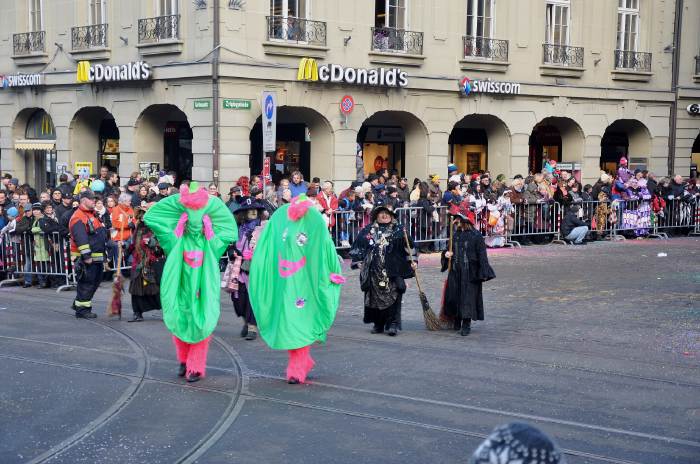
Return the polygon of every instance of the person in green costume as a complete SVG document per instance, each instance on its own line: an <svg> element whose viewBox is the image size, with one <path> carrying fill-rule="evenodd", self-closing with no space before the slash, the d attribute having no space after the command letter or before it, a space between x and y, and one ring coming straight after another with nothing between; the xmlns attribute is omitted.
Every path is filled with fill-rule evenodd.
<svg viewBox="0 0 700 464"><path fill-rule="evenodd" d="M220 311L219 260L230 244L237 240L237 229L233 217L223 201L216 197L209 196L205 189L199 188L195 181L188 186L184 184L180 187L180 194L168 197L150 207L144 217L146 224L154 233L167 257L161 284L161 298L164 321L168 330L172 333L180 366L178 376L187 376L187 382L196 382L205 375L206 359L210 338L218 322Z"/></svg>
<svg viewBox="0 0 700 464"><path fill-rule="evenodd" d="M304 383L309 371L315 366L310 354L310 346L316 342L325 342L328 331L333 323L339 302L341 286L345 281L341 274L340 261L322 215L305 195L300 195L289 204L281 207L274 213L260 235L252 257L249 284L249 295L261 338L273 349L288 350L289 356L287 379L289 383Z"/></svg>

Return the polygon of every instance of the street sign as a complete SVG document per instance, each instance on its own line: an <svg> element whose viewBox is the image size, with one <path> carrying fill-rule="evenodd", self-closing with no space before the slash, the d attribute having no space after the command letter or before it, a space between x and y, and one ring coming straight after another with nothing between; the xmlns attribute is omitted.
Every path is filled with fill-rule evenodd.
<svg viewBox="0 0 700 464"><path fill-rule="evenodd" d="M234 99L223 99L223 109L240 110L251 110L252 105L250 100Z"/></svg>
<svg viewBox="0 0 700 464"><path fill-rule="evenodd" d="M271 172L270 157L266 156L265 155L263 167L263 171L262 175L264 180L264 183L268 183L271 181L270 172Z"/></svg>
<svg viewBox="0 0 700 464"><path fill-rule="evenodd" d="M353 111L355 104L353 97L349 95L345 95L341 100L340 106L340 110L344 115L348 115L349 114Z"/></svg>
<svg viewBox="0 0 700 464"><path fill-rule="evenodd" d="M262 108L263 112L262 117L263 152L274 152L276 149L276 122L277 104L276 93L274 92L264 91L262 95Z"/></svg>
<svg viewBox="0 0 700 464"><path fill-rule="evenodd" d="M193 104L193 108L196 110L209 110L211 107L211 101L209 100L194 100Z"/></svg>

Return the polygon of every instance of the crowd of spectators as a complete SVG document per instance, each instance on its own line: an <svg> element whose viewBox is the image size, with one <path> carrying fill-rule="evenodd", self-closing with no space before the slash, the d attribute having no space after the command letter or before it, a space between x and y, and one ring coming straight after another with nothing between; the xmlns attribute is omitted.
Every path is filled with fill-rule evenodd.
<svg viewBox="0 0 700 464"><path fill-rule="evenodd" d="M410 219L409 231L418 242L422 253L444 249L447 237L446 224L450 214L461 212L470 216L491 247L504 246L508 234L523 245L550 240L558 227L563 238L579 245L589 239L603 239L613 226L632 237L643 237L652 231L654 221L670 214L670 205L677 205L680 220L692 221L700 191L700 183L697 178L684 179L680 176L659 178L645 170L629 170L623 157L616 173L602 172L594 184L581 185L575 174L558 168L555 160L547 160L542 171L525 177L517 175L510 179L501 174L494 177L490 172L460 173L455 165L449 164L446 183L442 184L440 174L432 174L423 180L416 178L411 181L394 171L384 169L339 188L332 182L314 178L307 182L299 171L286 176L276 176L275 183L264 184L261 176L240 177L224 198L214 183L207 186L209 194L222 198L233 213L246 198L255 198L265 205L267 216L299 194L305 194L322 213L339 248L349 248L355 233L369 222L372 209L380 203L400 210L399 218ZM161 172L156 176L145 178L137 171L123 184L115 173L104 167L93 176L61 174L57 186L38 190L6 173L0 187L0 235L7 242L18 244L23 234L30 234L35 260L55 259L56 247L44 234L67 236L70 217L78 204L77 195L84 189L90 189L97 194L96 210L98 216L110 231L112 262L121 242L128 260L128 245L136 223L136 210L177 192L177 180L174 172ZM51 286L51 278L39 277L39 285ZM24 285L32 285L30 274Z"/></svg>

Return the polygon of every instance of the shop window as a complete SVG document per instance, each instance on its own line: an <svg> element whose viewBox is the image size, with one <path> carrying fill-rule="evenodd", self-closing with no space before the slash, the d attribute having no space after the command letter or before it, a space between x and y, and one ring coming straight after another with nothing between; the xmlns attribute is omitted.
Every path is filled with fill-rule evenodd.
<svg viewBox="0 0 700 464"><path fill-rule="evenodd" d="M545 44L565 46L569 44L570 5L570 0L547 0L546 6L545 35Z"/></svg>
<svg viewBox="0 0 700 464"><path fill-rule="evenodd" d="M56 140L55 127L50 116L44 110L37 110L32 116L28 122L26 127L25 138L29 139Z"/></svg>

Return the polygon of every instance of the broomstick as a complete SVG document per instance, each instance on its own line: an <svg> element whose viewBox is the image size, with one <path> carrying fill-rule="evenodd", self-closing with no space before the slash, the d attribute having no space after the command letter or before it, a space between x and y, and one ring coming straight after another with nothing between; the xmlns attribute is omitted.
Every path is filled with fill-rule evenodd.
<svg viewBox="0 0 700 464"><path fill-rule="evenodd" d="M458 220L454 220L450 222L448 249L450 256L448 259L448 263L447 270L449 275L451 268L451 264L453 249L453 242L454 226L457 221ZM445 299L449 276L448 274L448 278L446 278L443 285L442 300L442 305L439 319L443 322L449 322L448 317L444 314Z"/></svg>
<svg viewBox="0 0 700 464"><path fill-rule="evenodd" d="M441 324L438 318L434 313L427 298L427 297L423 291L421 286L417 269L415 269L414 272L419 294L419 298L422 306L424 320L426 327L429 331L441 330ZM405 228L404 231L404 236L407 248L412 249Z"/></svg>
<svg viewBox="0 0 700 464"><path fill-rule="evenodd" d="M121 296L123 292L123 277L121 273L122 255L122 245L119 241L118 250L118 256L116 273L113 279L112 294L110 302L107 309L108 316L119 316L119 320L121 320L121 315L122 305Z"/></svg>

